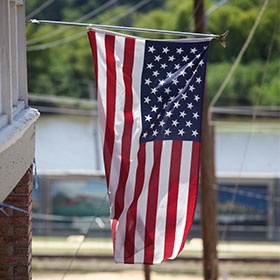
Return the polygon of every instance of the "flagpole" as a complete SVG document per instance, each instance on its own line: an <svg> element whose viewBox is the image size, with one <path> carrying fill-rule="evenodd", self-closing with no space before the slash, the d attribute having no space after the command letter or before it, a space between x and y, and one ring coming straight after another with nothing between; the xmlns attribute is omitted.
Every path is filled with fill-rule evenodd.
<svg viewBox="0 0 280 280"><path fill-rule="evenodd" d="M217 234L217 202L216 181L215 174L214 151L214 134L213 127L210 127L208 121L208 103L207 82L205 82L204 98L202 119L201 148L201 178L200 182L201 206L201 227L203 242L203 272L205 280L209 279L214 280L218 280L218 271ZM205 28L204 0L194 0L195 22L195 30L198 32L204 32Z"/></svg>
<svg viewBox="0 0 280 280"><path fill-rule="evenodd" d="M220 35L202 33L190 32L173 31L169 30L150 29L146 28L142 28L123 26L106 25L102 24L81 23L75 22L55 21L49 20L45 20L32 19L28 20L29 23L38 24L51 24L56 25L73 26L91 28L107 29L111 29L123 31L141 32L146 33L154 33L166 35L171 35L187 37L188 36L201 37L205 37L213 39L218 39L221 43L224 42L227 35L227 33Z"/></svg>

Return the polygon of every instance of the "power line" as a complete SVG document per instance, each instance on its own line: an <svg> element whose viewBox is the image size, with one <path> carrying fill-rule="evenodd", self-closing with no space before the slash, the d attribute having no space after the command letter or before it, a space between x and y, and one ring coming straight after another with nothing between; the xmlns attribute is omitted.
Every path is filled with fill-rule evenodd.
<svg viewBox="0 0 280 280"><path fill-rule="evenodd" d="M110 0L101 6L93 10L87 14L76 20L77 21L85 21L93 17L106 10L110 7L118 2L120 0ZM27 45L30 45L53 37L59 34L68 29L69 30L70 28L64 26L47 33L43 35L27 41Z"/></svg>
<svg viewBox="0 0 280 280"><path fill-rule="evenodd" d="M234 73L250 43L252 39L260 21L265 10L268 4L269 0L265 0L263 5L253 26L246 40L237 57L235 61L227 75L222 84L218 90L218 91L212 100L209 105L209 113L211 109L211 108L215 106L216 103L223 93L224 90L228 83L231 79ZM211 115L209 115L209 122L211 119Z"/></svg>
<svg viewBox="0 0 280 280"><path fill-rule="evenodd" d="M229 73L221 87L216 95L210 104L209 108L213 107L216 102L221 95L225 87L231 78L236 68L240 62L248 46L252 39L257 27L269 1L270 0L265 0L263 5L253 26L240 52ZM264 92L261 90L255 104L251 122L252 122L251 129L246 142L244 151L242 156L240 169L239 172L239 176L237 177L231 201L230 202L229 215L232 214L240 182L240 176L245 164L245 159L252 136L253 129L253 125L256 119L257 108L259 104L261 96ZM224 227L222 234L221 240L225 240L228 231L229 223L227 222ZM268 58L266 64L267 67L268 61L272 52L270 50L268 53ZM263 87L264 79L262 79L261 87ZM274 35L273 33L271 44L273 43ZM265 74L267 68L265 67L263 76Z"/></svg>
<svg viewBox="0 0 280 280"><path fill-rule="evenodd" d="M49 0L47 1L33 11L26 16L27 21L28 20L36 15L46 8L55 1L53 0Z"/></svg>
<svg viewBox="0 0 280 280"><path fill-rule="evenodd" d="M27 47L27 51L34 51L41 50L53 47L59 46L63 44L68 43L72 41L76 40L86 35L84 31L75 34L71 36L47 43L38 45L32 46ZM145 5L152 1L153 0L142 0L142 1L128 9L119 15L116 16L107 21L106 23L109 24L112 22L116 21L132 13L141 8Z"/></svg>

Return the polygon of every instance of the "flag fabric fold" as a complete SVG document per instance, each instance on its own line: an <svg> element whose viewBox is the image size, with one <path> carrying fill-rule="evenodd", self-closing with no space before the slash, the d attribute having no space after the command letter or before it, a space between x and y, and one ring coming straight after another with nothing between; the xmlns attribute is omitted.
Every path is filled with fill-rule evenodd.
<svg viewBox="0 0 280 280"><path fill-rule="evenodd" d="M114 258L117 263L126 263L155 264L177 256L183 249L187 235L193 222L198 187L201 129L203 97L208 48L211 39L151 40L105 31L89 29L88 34L93 55L98 101L99 120L102 140L105 171L110 205L112 233L114 248Z"/></svg>

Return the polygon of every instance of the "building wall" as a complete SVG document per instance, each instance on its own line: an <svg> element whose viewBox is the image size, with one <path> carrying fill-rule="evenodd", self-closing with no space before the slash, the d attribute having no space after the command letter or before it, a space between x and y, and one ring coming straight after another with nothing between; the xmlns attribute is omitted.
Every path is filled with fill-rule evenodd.
<svg viewBox="0 0 280 280"><path fill-rule="evenodd" d="M39 116L38 111L28 106L27 76L26 56L25 21L25 4L24 0L0 0L0 111L0 211L0 279L27 280L31 279L31 261L32 257L31 250L31 228L32 196L31 192L32 184L32 170L31 166L34 159L35 137L35 123ZM13 207L17 207L26 211L26 212L10 209Z"/></svg>
<svg viewBox="0 0 280 280"><path fill-rule="evenodd" d="M32 166L31 166L13 190L4 201L5 203L19 208L27 212L18 211L8 208L1 208L6 212L0 211L0 279L11 280L27 280L32 279L31 267L32 261L31 249L32 233L32 217L31 213L32 205Z"/></svg>

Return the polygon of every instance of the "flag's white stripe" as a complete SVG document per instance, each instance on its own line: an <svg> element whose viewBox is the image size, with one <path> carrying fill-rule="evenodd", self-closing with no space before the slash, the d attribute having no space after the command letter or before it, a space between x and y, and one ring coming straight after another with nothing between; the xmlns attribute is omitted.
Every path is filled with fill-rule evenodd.
<svg viewBox="0 0 280 280"><path fill-rule="evenodd" d="M144 44L143 40L138 40L139 42L136 41L134 57L134 61L132 74L133 78L132 82L133 94L133 102L132 106L134 122L133 121L132 134L131 148L130 159L130 167L126 185L125 190L124 209L119 219L118 229L116 233L116 249L115 260L119 262L124 262L124 248L126 224L126 215L134 196L136 174L138 162L137 159L137 155L139 147L139 141L141 130L141 117L140 113L141 107L141 99L139 94L141 91L141 79L139 79L139 69L142 69L143 61Z"/></svg>
<svg viewBox="0 0 280 280"><path fill-rule="evenodd" d="M148 188L151 174L154 163L154 154L153 156L154 143L152 142L148 142L145 144L146 148L146 158L145 171L144 186L141 195L140 195L137 207L137 219L136 223L135 242L135 263L143 263L144 259L145 245L145 234L146 216L148 196Z"/></svg>
<svg viewBox="0 0 280 280"><path fill-rule="evenodd" d="M122 138L124 123L124 118L123 114L124 108L124 102L125 102L123 93L124 89L122 70L123 61L124 57L123 53L124 43L124 37L117 37L115 40L115 51L114 58L115 56L116 78L116 87L115 110L114 135L115 136L114 145L111 163L111 169L109 181L108 191L110 204L111 213L111 217L113 217L115 212L114 209L115 196L118 185L120 171L121 159Z"/></svg>
<svg viewBox="0 0 280 280"><path fill-rule="evenodd" d="M97 56L98 82L97 80L98 87L97 91L98 90L97 94L98 98L98 103L99 121L100 127L101 141L103 147L106 125L106 103L107 105L106 98L106 84L107 76L106 71L107 73L106 58L105 46L104 37L104 33L96 33Z"/></svg>
<svg viewBox="0 0 280 280"><path fill-rule="evenodd" d="M129 175L127 180L127 184L125 198L125 208L127 209L130 205L133 199L134 195L136 174L138 163L137 157L139 148L139 142L140 136L142 129L141 106L141 97L139 93L141 92L141 80L139 77L139 71L141 74L141 70L143 66L143 60L145 48L145 42L142 40L136 40L135 46L134 59L133 69L132 73L133 81L132 79L133 101L132 107L133 115L134 120L132 130L131 148L130 159L130 166Z"/></svg>
<svg viewBox="0 0 280 280"><path fill-rule="evenodd" d="M171 162L172 141L163 141L161 161L160 166L159 189L158 197L157 214L156 220L155 237L155 247L154 258L153 263L161 263L164 257L165 237L166 224L167 204L168 192L169 184L168 186L170 171L170 164L166 164Z"/></svg>
<svg viewBox="0 0 280 280"><path fill-rule="evenodd" d="M175 258L178 254L182 243L187 217L188 202L189 188L189 183L191 166L192 150L192 141L183 141L182 149L182 153L180 173L180 183L178 196L177 207L176 231L173 253L171 258Z"/></svg>

